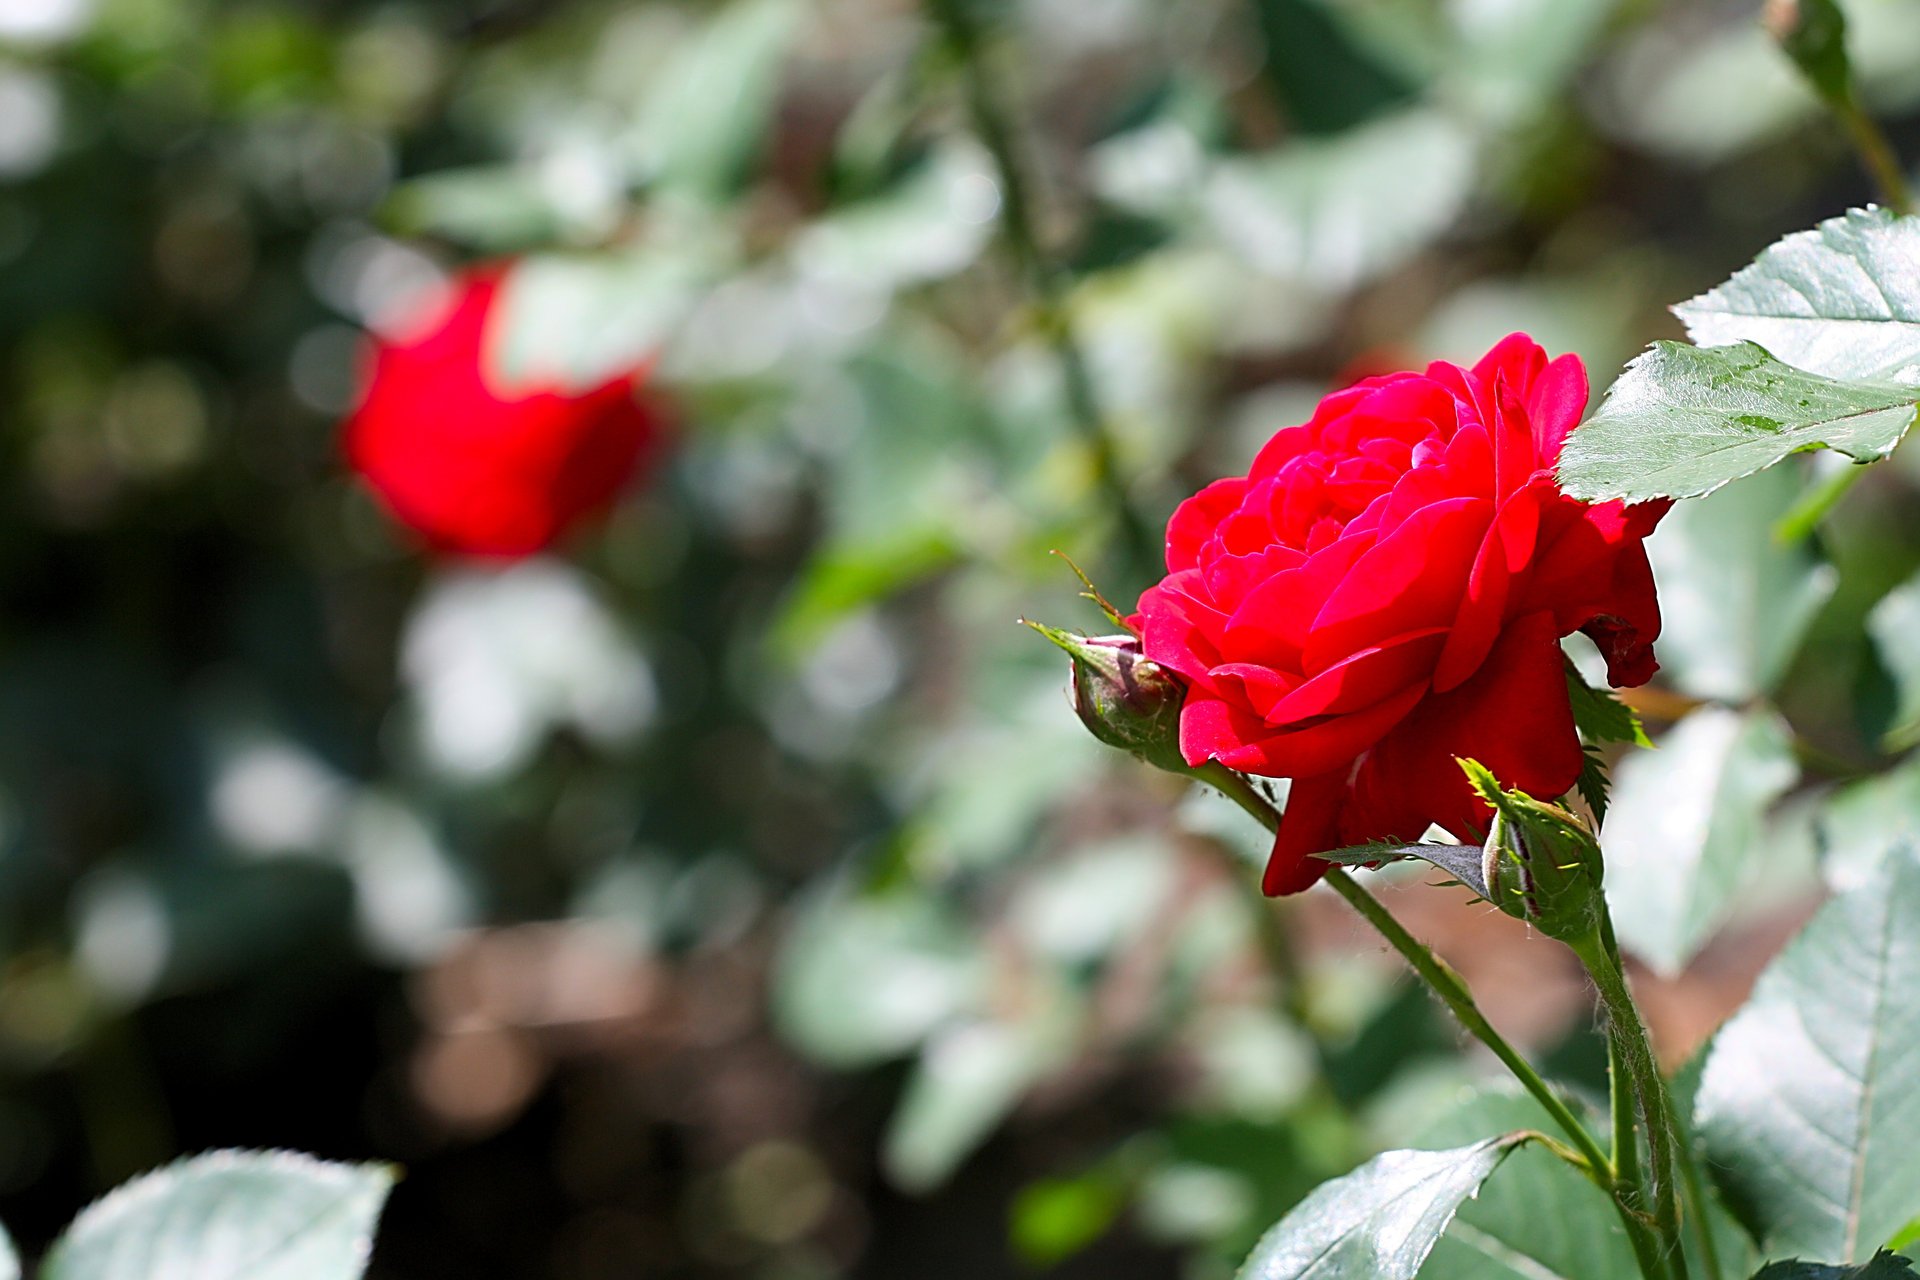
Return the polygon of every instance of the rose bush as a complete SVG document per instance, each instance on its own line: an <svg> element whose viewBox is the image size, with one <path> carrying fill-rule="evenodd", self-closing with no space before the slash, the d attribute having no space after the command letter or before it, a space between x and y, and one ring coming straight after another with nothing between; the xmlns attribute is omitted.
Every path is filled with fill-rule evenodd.
<svg viewBox="0 0 1920 1280"><path fill-rule="evenodd" d="M1415 372L1372 377L1323 399L1309 423L1277 432L1244 475L1218 480L1179 506L1167 527L1167 577L1142 595L1134 622L1149 657L1186 679L1179 743L1186 761L1293 780L1264 886L1269 895L1301 891L1322 875L1316 851L1382 839L1416 840L1434 823L1465 841L1482 839L1488 812L1453 759L1476 758L1509 786L1549 798L1571 789L1583 765L1559 639L1582 630L1600 647L1613 685L1636 686L1651 677L1660 617L1644 543L1667 503L1584 505L1561 492L1552 470L1589 397L1584 365L1572 354L1551 360L1528 335L1512 334L1470 369L1441 361Z"/></svg>
<svg viewBox="0 0 1920 1280"><path fill-rule="evenodd" d="M645 368L631 369L581 393L541 386L503 387L490 366L493 319L507 270L490 266L465 273L423 302L374 345L365 391L343 434L348 459L394 517L436 550L509 559L541 550L583 519L609 507L661 434L658 414L635 398Z"/></svg>

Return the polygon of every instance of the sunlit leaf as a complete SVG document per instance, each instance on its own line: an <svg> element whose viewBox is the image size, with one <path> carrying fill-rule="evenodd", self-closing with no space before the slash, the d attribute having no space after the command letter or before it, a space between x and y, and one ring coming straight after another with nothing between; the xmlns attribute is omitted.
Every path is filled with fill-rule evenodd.
<svg viewBox="0 0 1920 1280"><path fill-rule="evenodd" d="M1883 209L1856 209L1780 240L1721 286L1673 308L1696 343L1709 346L1754 342L1788 365L1832 378L1890 378L1907 383L1920 376L1920 251L1920 217L1902 217Z"/></svg>
<svg viewBox="0 0 1920 1280"><path fill-rule="evenodd" d="M1818 830L1823 876L1836 891L1847 891L1870 879L1890 852L1910 843L1920 847L1920 758L1911 758L1891 770L1843 786L1826 798L1820 810Z"/></svg>
<svg viewBox="0 0 1920 1280"><path fill-rule="evenodd" d="M1568 494L1590 501L1700 496L1808 448L1831 447L1861 462L1876 461L1889 453L1912 424L1920 388L1887 381L1837 381L1788 366L1751 341L1712 349L1660 341L1630 364L1611 388L1599 412L1571 434L1563 450L1558 473Z"/></svg>
<svg viewBox="0 0 1920 1280"><path fill-rule="evenodd" d="M1560 1158L1537 1146L1518 1150L1462 1209L1419 1274L1422 1280L1637 1280L1641 1273L1616 1212L1594 1185ZM1455 1141L1473 1132L1530 1127L1554 1134L1553 1122L1535 1101L1510 1085L1485 1088L1451 1104L1418 1135L1423 1142ZM1716 1201L1705 1207L1722 1273L1744 1275L1756 1259L1751 1243ZM1706 1274L1697 1230L1689 1229L1684 1240L1694 1275Z"/></svg>
<svg viewBox="0 0 1920 1280"><path fill-rule="evenodd" d="M520 260L507 277L498 304L502 318L491 337L495 374L504 386L585 390L654 360L686 315L714 264L705 252L691 245L670 249L591 254L548 254Z"/></svg>
<svg viewBox="0 0 1920 1280"><path fill-rule="evenodd" d="M1775 714L1762 708L1743 713L1713 706L1693 712L1664 736L1657 751L1633 755L1622 762L1604 835L1607 896L1621 944L1664 974L1679 971L1725 918L1738 893L1763 866L1765 817L1769 808L1799 777L1786 727Z"/></svg>
<svg viewBox="0 0 1920 1280"><path fill-rule="evenodd" d="M1709 496L1675 506L1646 545L1659 587L1664 627L1655 647L1666 679L1689 695L1737 704L1771 691L1785 674L1816 616L1834 593L1838 576L1809 543L1782 544L1772 536L1773 527L1802 491L1794 468L1784 467L1739 482Z"/></svg>
<svg viewBox="0 0 1920 1280"><path fill-rule="evenodd" d="M790 0L732 0L677 55L644 101L634 141L642 173L656 185L710 200L724 197L739 183L761 143L780 85L779 66L788 51L801 8Z"/></svg>
<svg viewBox="0 0 1920 1280"><path fill-rule="evenodd" d="M925 1192L942 1183L1015 1107L1028 1088L1063 1062L1070 1044L1071 1013L1044 993L1027 992L1038 1004L1015 1020L970 1022L946 1029L928 1041L883 1138L881 1158L890 1178L904 1190Z"/></svg>
<svg viewBox="0 0 1920 1280"><path fill-rule="evenodd" d="M1593 1185L1562 1160L1540 1147L1518 1150L1461 1210L1420 1272L1421 1280L1634 1280L1641 1274L1617 1216ZM1515 1089L1490 1089L1467 1097L1446 1108L1418 1137L1423 1142L1450 1142L1489 1129L1533 1128L1557 1134L1541 1106Z"/></svg>
<svg viewBox="0 0 1920 1280"><path fill-rule="evenodd" d="M1452 1218L1508 1154L1528 1139L1526 1134L1510 1134L1446 1151L1392 1151L1376 1157L1350 1174L1321 1185L1265 1235L1239 1273L1238 1280L1300 1280L1366 1276L1375 1280L1412 1280Z"/></svg>
<svg viewBox="0 0 1920 1280"><path fill-rule="evenodd" d="M1457 124L1436 112L1416 110L1385 118L1333 137L1296 142L1269 154L1221 163L1204 193L1208 216L1220 237L1255 270L1329 289L1346 289L1396 267L1451 227L1470 194L1475 164L1474 140Z"/></svg>
<svg viewBox="0 0 1920 1280"><path fill-rule="evenodd" d="M1762 975L1749 1002L1722 1028L1710 1052L1696 1102L1697 1127L1714 1175L1734 1208L1772 1256L1791 1254L1853 1262L1869 1258L1911 1219L1920 1197L1920 1092L1908 1087L1920 1067L1920 1005L1911 995L1920 985L1920 856L1911 844L1889 855L1859 887L1829 902Z"/></svg>
<svg viewBox="0 0 1920 1280"><path fill-rule="evenodd" d="M971 932L930 898L902 889L886 893L825 895L807 908L789 938L776 972L772 1012L781 1033L815 1060L841 1069L867 1065L907 1052L938 1027L953 1020L974 1003L986 980L985 961Z"/></svg>
<svg viewBox="0 0 1920 1280"><path fill-rule="evenodd" d="M40 1274L47 1280L157 1280L162 1277L198 1280L352 1280L364 1273L379 1212L395 1178L390 1166L330 1164L297 1153L220 1151L176 1163L124 1185L83 1212L50 1251Z"/></svg>

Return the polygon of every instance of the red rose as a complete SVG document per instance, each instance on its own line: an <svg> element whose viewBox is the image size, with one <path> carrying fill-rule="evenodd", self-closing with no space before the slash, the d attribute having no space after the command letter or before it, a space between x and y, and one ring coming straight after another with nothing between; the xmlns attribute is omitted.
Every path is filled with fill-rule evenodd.
<svg viewBox="0 0 1920 1280"><path fill-rule="evenodd" d="M415 313L399 338L377 340L363 400L344 428L347 458L398 520L436 549L481 556L520 557L546 547L583 518L608 508L660 432L656 416L634 398L644 369L636 368L585 392L500 387L490 371L491 327L504 272L494 267L462 274Z"/></svg>
<svg viewBox="0 0 1920 1280"><path fill-rule="evenodd" d="M1239 771L1294 779L1264 886L1269 895L1301 891L1325 870L1314 852L1379 839L1417 840L1434 823L1464 840L1481 838L1489 812L1471 790L1453 757L1477 758L1507 785L1547 798L1570 790L1582 766L1558 640L1582 629L1600 646L1614 685L1641 685L1657 669L1651 649L1661 621L1643 542L1669 504L1587 506L1561 493L1552 468L1588 400L1585 367L1571 354L1551 361L1526 334L1511 334L1470 370L1439 361L1424 372L1377 376L1324 398L1309 423L1278 432L1243 476L1216 481L1178 507L1167 528L1167 577L1143 594L1137 618L1146 656L1184 676L1189 688L1180 718L1181 751L1190 766L1216 760Z"/></svg>

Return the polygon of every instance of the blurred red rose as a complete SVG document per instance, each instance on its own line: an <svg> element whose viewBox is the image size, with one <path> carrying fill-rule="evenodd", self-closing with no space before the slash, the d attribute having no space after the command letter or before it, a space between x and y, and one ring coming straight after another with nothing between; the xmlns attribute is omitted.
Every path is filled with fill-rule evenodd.
<svg viewBox="0 0 1920 1280"><path fill-rule="evenodd" d="M661 432L656 413L635 399L645 368L635 368L586 391L573 392L538 386L503 388L490 369L492 326L506 269L492 266L459 275L391 331L399 336L376 339L362 402L345 425L345 448L349 461L395 517L434 549L477 556L517 558L545 548L583 519L609 507Z"/></svg>
<svg viewBox="0 0 1920 1280"><path fill-rule="evenodd" d="M1510 335L1470 370L1440 361L1424 371L1374 377L1324 398L1309 423L1278 432L1243 476L1217 481L1178 507L1167 528L1167 577L1143 594L1135 621L1148 657L1182 675L1189 686L1180 721L1181 752L1191 766L1215 759L1236 770L1294 780L1264 886L1269 895L1301 891L1325 870L1314 852L1379 839L1416 840L1434 823L1463 839L1480 839L1488 814L1453 759L1475 757L1508 785L1547 798L1571 789L1583 764L1558 640L1581 629L1599 645L1614 685L1640 685L1652 675L1660 615L1643 543L1669 504L1587 506L1560 492L1552 469L1589 396L1584 366L1572 354L1552 360L1526 334Z"/></svg>

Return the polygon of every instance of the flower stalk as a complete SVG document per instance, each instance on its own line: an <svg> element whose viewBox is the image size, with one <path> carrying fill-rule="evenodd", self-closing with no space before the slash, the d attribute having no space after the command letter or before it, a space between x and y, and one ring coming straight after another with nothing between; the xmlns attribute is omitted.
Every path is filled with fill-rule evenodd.
<svg viewBox="0 0 1920 1280"><path fill-rule="evenodd" d="M1674 1182L1677 1146L1669 1106L1646 1033L1616 962L1594 978L1608 1010L1610 1052L1626 1065L1614 1094L1614 1153L1609 1157L1588 1129L1527 1059L1489 1023L1461 977L1406 929L1377 898L1339 866L1330 866L1324 878L1406 961L1463 1026L1494 1054L1564 1132L1573 1146L1553 1148L1610 1196L1645 1280L1688 1280L1679 1233L1679 1202ZM1282 816L1242 775L1213 761L1190 772L1235 802L1270 831L1277 832ZM1634 1119L1645 1125L1654 1170L1655 1211L1643 1208ZM1609 945L1613 931L1602 906L1597 928L1590 933L1603 954L1618 952ZM1579 954L1583 941L1567 943Z"/></svg>

